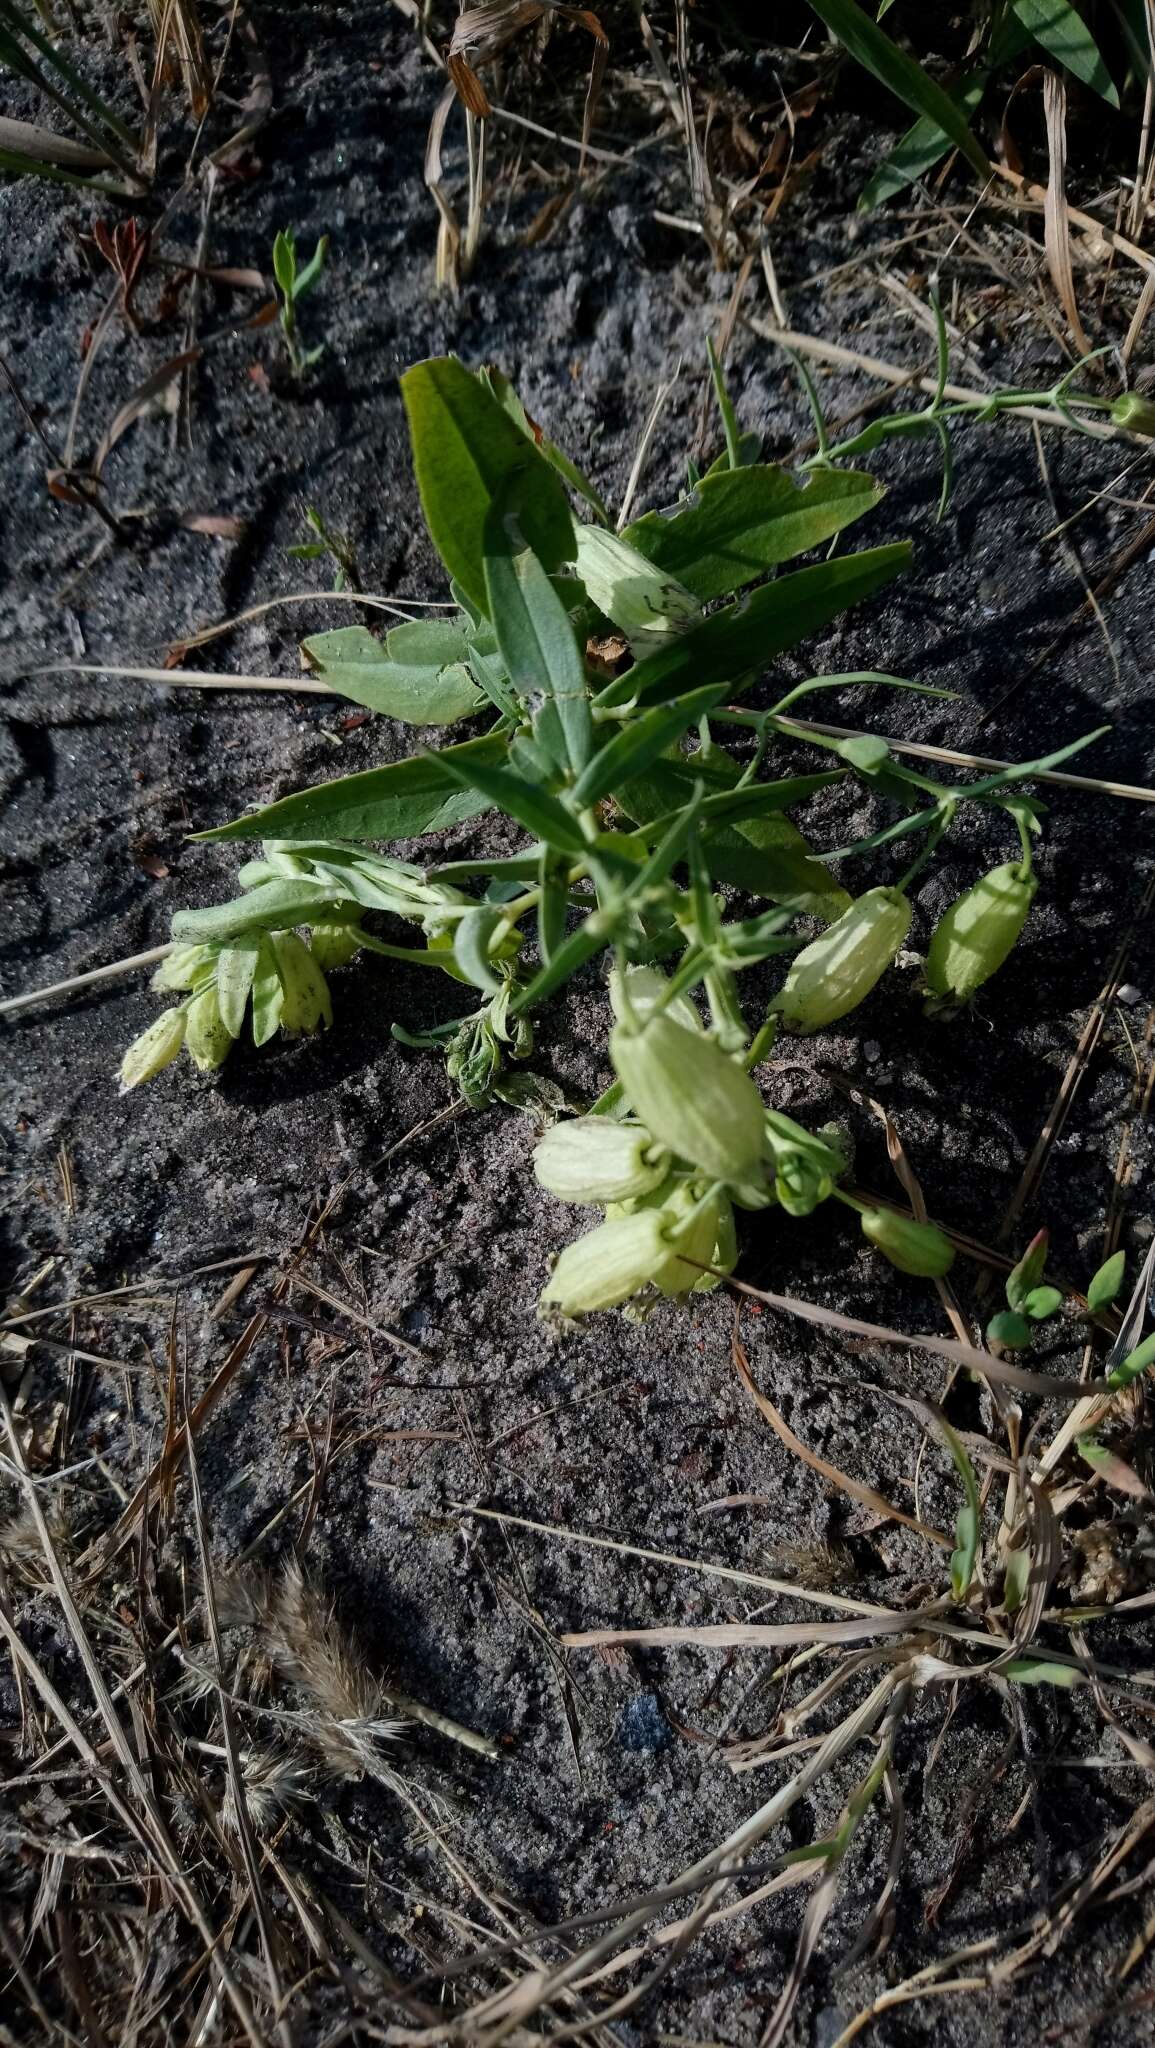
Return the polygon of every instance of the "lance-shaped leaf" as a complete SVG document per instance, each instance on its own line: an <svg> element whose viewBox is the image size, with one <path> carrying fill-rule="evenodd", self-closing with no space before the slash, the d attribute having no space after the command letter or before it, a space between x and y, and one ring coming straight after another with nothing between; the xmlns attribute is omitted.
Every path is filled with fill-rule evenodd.
<svg viewBox="0 0 1155 2048"><path fill-rule="evenodd" d="M508 752L508 736L495 730L479 739L442 750L440 754L422 754L376 769L314 786L196 837L207 840L245 840L264 837L296 841L328 836L353 840L381 840L412 837L458 823L489 807L489 799L452 772L453 763L500 762Z"/></svg>
<svg viewBox="0 0 1155 2048"><path fill-rule="evenodd" d="M891 40L856 0L810 0L812 9L856 60L916 113L933 119L982 176L990 171L987 157L971 132L965 118L949 95L910 57Z"/></svg>
<svg viewBox="0 0 1155 2048"><path fill-rule="evenodd" d="M455 749L456 759L450 764L445 754L433 757L464 788L472 788L550 846L571 854L585 854L589 848L577 820L556 797L509 766L499 766L473 756L468 762L461 758L463 750Z"/></svg>
<svg viewBox="0 0 1155 2048"><path fill-rule="evenodd" d="M489 508L484 527L484 567L489 610L501 655L514 691L534 708L534 735L558 770L579 776L592 750L593 732L584 663L565 605L533 549L520 542L521 477L517 475L504 486Z"/></svg>
<svg viewBox="0 0 1155 2048"><path fill-rule="evenodd" d="M808 841L790 818L778 811L718 827L703 834L702 845L707 865L714 880L775 901L788 903L830 923L850 907L851 897L814 855ZM672 812L680 802L689 801L696 785L714 792L733 789L741 777L741 765L722 747L714 747L707 751L660 761L616 791L618 804L641 825Z"/></svg>
<svg viewBox="0 0 1155 2048"><path fill-rule="evenodd" d="M704 620L606 686L597 701L608 706L636 699L641 706L668 701L714 681L725 681L733 695L780 653L817 632L842 610L876 592L910 564L911 543L903 542L865 551L785 575Z"/></svg>
<svg viewBox="0 0 1155 2048"><path fill-rule="evenodd" d="M562 480L485 385L453 357L434 358L411 367L400 380L409 425L417 483L428 530L446 566L476 610L486 614L488 603L484 570L484 530L489 507L514 474L521 474L519 509L522 534L549 572L560 567L574 555L573 522Z"/></svg>
<svg viewBox="0 0 1155 2048"><path fill-rule="evenodd" d="M449 725L476 711L486 700L466 664L471 652L464 619L410 620L390 630L383 645L362 625L347 626L309 637L301 645L308 664L336 693L374 711L414 725Z"/></svg>
<svg viewBox="0 0 1155 2048"><path fill-rule="evenodd" d="M670 705L659 705L622 725L588 764L574 791L574 802L583 807L618 791L621 786L644 774L675 742L717 704L725 692L725 685L713 685L683 696Z"/></svg>
<svg viewBox="0 0 1155 2048"><path fill-rule="evenodd" d="M333 887L287 878L267 881L233 901L201 909L178 911L172 918L172 937L180 944L230 942L255 931L290 928L306 922L340 920L342 905L350 917L356 914L356 905Z"/></svg>
<svg viewBox="0 0 1155 2048"><path fill-rule="evenodd" d="M490 959L489 944L501 924L500 912L492 906L480 905L464 914L455 927L453 943L453 956L455 964L468 981L489 995L500 994L503 984Z"/></svg>
<svg viewBox="0 0 1155 2048"><path fill-rule="evenodd" d="M712 473L702 479L687 502L669 514L649 512L627 529L623 538L700 600L730 594L784 562L823 543L874 507L883 495L883 486L869 475L836 469L818 470L800 487L782 467L761 464Z"/></svg>
<svg viewBox="0 0 1155 2048"><path fill-rule="evenodd" d="M1013 11L1019 22L1050 56L1090 87L1115 108L1119 105L1118 93L1098 47L1079 11L1067 0L1012 0Z"/></svg>

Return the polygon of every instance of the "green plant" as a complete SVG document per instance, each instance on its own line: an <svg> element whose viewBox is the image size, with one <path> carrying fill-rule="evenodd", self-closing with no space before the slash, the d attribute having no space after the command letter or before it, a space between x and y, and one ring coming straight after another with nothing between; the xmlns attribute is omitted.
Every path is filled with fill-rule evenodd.
<svg viewBox="0 0 1155 2048"><path fill-rule="evenodd" d="M909 544L881 546L768 577L801 553L832 540L878 503L880 484L825 457L799 485L737 433L719 383L727 449L677 506L614 532L592 487L527 419L506 380L448 358L419 363L402 378L422 506L458 606L451 616L394 627L382 647L363 626L312 637L304 655L338 694L413 724L451 723L488 707L497 717L480 736L295 794L202 837L265 841L264 858L243 868L238 901L173 919L183 979L186 1042L202 1067L228 1052L251 999L256 1038L327 1022L327 996L316 985L316 928L344 931L345 942L449 973L481 998L466 1014L418 1035L392 1027L405 1044L440 1046L468 1102L503 1092L505 1061L529 1055L532 1012L603 951L613 954L611 1060L617 1078L576 1137L590 1170L558 1180L554 1148L538 1159L539 1178L607 1211L593 1241L561 1261L544 1299L569 1314L655 1291L682 1294L735 1263L734 1206L805 1216L830 1197L858 1212L865 1237L907 1273L943 1274L953 1254L941 1233L870 1207L843 1189L840 1147L766 1108L753 1078L778 1030L817 1031L848 1014L890 968L911 926L910 888L965 803L1007 817L1019 834L1024 876L1038 815L1017 785L1088 742L966 784L944 785L901 764L881 739L824 740L786 716L808 693L842 685L920 689L906 679L868 674L810 678L759 711L734 706L774 659L907 566ZM932 940L930 979L967 996L1010 952L1005 897L988 878L943 920L948 941ZM416 869L367 851L363 843L438 831L495 808L529 835L521 850ZM789 812L853 777L894 813L878 830L818 857ZM897 881L848 893L831 870L906 840L918 842ZM794 955L778 991L753 1025L742 992L751 970ZM363 913L382 910L421 926L424 944L404 948L365 932ZM153 1042L128 1054L129 1086L180 1050L175 1021ZM314 931L312 993L300 999L301 953L276 936L303 927ZM596 650L613 628L634 657L623 674L598 671ZM962 944L985 959L983 974L940 973L933 963ZM663 1171L641 1190L630 1161L638 1151ZM575 523L567 484L601 517ZM753 901L735 915L719 891L729 886ZM800 915L828 928L803 947ZM818 747L827 766L791 760ZM689 998L702 990L708 1023Z"/></svg>
<svg viewBox="0 0 1155 2048"><path fill-rule="evenodd" d="M856 0L810 0L813 11L851 57L915 114L915 121L867 181L859 204L865 212L927 175L950 150L958 150L981 177L991 175L991 165L972 124L991 87L1013 83L1033 50L1117 110L1121 95L1103 49L1108 46L1119 82L1135 82L1135 101L1144 100L1153 64L1151 9L1141 0L988 0L976 8L967 53L943 85L880 26L889 8L875 8L874 17Z"/></svg>
<svg viewBox="0 0 1155 2048"><path fill-rule="evenodd" d="M285 551L292 558L304 560L320 560L331 556L335 566L333 589L336 594L348 589L357 590L359 586L359 572L354 552L348 538L330 527L316 508L306 505L304 509L304 522L313 539L289 546Z"/></svg>
<svg viewBox="0 0 1155 2048"><path fill-rule="evenodd" d="M987 1339L1002 1352L1025 1350L1032 1344L1035 1328L1058 1317L1064 1302L1063 1290L1044 1281L1049 1248L1049 1232L1045 1227L1038 1232L1007 1277L1005 1287L1007 1309L995 1315L987 1324ZM1093 1319L1113 1304L1123 1285L1126 1255L1119 1251L1102 1264L1088 1283L1086 1294L1087 1310ZM1121 1360L1118 1369L1127 1372L1132 1360L1129 1355Z"/></svg>
<svg viewBox="0 0 1155 2048"><path fill-rule="evenodd" d="M302 268L298 267L294 229L278 231L273 247L273 270L279 294L280 324L293 375L300 380L325 351L323 342L306 351L301 345L297 322L297 305L317 284L325 265L329 244L328 236L320 236L309 262Z"/></svg>
<svg viewBox="0 0 1155 2048"><path fill-rule="evenodd" d="M877 7L873 15L857 0L809 0L813 11L851 57L916 114L916 121L869 179L859 203L866 210L927 174L950 149L957 149L980 176L990 176L991 164L971 125L993 83L1013 73L1033 45L1042 57L1090 89L1117 110L1121 96L1101 47L1104 37L1099 25L1110 29L1118 46L1117 69L1133 76L1141 99L1152 74L1151 17L1144 0L1109 0L1108 6L1085 0L986 0L974 10L975 17L965 58L947 84L940 84L927 68L895 41L881 23L889 8Z"/></svg>

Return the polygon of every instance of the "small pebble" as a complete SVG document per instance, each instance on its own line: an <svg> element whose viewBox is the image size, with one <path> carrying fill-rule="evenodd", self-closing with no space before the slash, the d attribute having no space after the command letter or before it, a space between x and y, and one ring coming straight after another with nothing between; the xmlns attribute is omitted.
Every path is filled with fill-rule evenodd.
<svg viewBox="0 0 1155 2048"><path fill-rule="evenodd" d="M1128 983L1121 985L1117 992L1117 1002L1133 1008L1144 1000L1141 990L1133 984Z"/></svg>
<svg viewBox="0 0 1155 2048"><path fill-rule="evenodd" d="M866 1062L871 1065L875 1064L881 1056L882 1050L881 1044L877 1041L870 1040L865 1042L863 1049Z"/></svg>
<svg viewBox="0 0 1155 2048"><path fill-rule="evenodd" d="M659 1752L672 1742L672 1731L663 1714L656 1695L648 1692L635 1695L626 1705L619 1716L616 1733L621 1748L631 1751Z"/></svg>

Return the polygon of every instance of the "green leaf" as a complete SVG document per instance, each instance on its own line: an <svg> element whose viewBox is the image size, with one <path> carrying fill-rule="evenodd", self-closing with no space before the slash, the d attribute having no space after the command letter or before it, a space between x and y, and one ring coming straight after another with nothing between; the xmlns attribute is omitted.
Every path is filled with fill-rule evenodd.
<svg viewBox="0 0 1155 2048"><path fill-rule="evenodd" d="M252 1032L254 1045L260 1047L270 1040L279 1026L284 993L274 949L270 940L262 934L258 943L258 954L252 987Z"/></svg>
<svg viewBox="0 0 1155 2048"><path fill-rule="evenodd" d="M588 504L602 523L608 527L613 525L612 515L588 478L528 415L512 383L502 371L494 366L485 366L477 374L505 410L546 459Z"/></svg>
<svg viewBox="0 0 1155 2048"><path fill-rule="evenodd" d="M489 952L489 942L502 922L499 911L489 906L479 906L464 915L456 924L453 942L453 956L455 964L472 984L490 995L500 994L504 984L491 963Z"/></svg>
<svg viewBox="0 0 1155 2048"><path fill-rule="evenodd" d="M1022 1310L1031 1321L1040 1322L1047 1320L1054 1316L1062 1306L1063 1298L1061 1290L1048 1285L1035 1288L1027 1293L1021 1304Z"/></svg>
<svg viewBox="0 0 1155 2048"><path fill-rule="evenodd" d="M1051 57L1089 86L1115 108L1119 105L1118 93L1095 41L1077 10L1066 0L1012 0L1013 12L1022 25Z"/></svg>
<svg viewBox="0 0 1155 2048"><path fill-rule="evenodd" d="M1003 1668L1003 1676L1015 1683L1035 1685L1051 1685L1072 1691L1084 1682L1084 1674L1078 1668L1036 1657L1025 1657L1010 1660Z"/></svg>
<svg viewBox="0 0 1155 2048"><path fill-rule="evenodd" d="M920 116L869 179L858 200L859 211L868 212L925 176L953 144L938 122L927 116ZM952 96L968 120L979 109L989 80L989 70L983 70L960 80L952 89Z"/></svg>
<svg viewBox="0 0 1155 2048"><path fill-rule="evenodd" d="M520 477L515 477L498 493L487 515L484 531L484 569L489 608L501 656L515 693L532 705L537 698L544 700L534 714L534 734L558 769L578 777L592 753L593 731L584 662L566 607L533 549L516 545L511 526L520 527Z"/></svg>
<svg viewBox="0 0 1155 2048"><path fill-rule="evenodd" d="M912 549L907 541L854 554L785 575L704 620L661 651L650 655L604 688L597 702L613 705L635 698L641 706L669 701L692 688L723 680L735 695L748 679L756 677L777 654L820 631L838 612L876 592L910 564Z"/></svg>
<svg viewBox="0 0 1155 2048"><path fill-rule="evenodd" d="M1003 1593L1004 1605L1008 1614L1015 1614L1021 1607L1029 1586L1031 1559L1029 1551L1021 1548L1008 1553L1005 1571Z"/></svg>
<svg viewBox="0 0 1155 2048"><path fill-rule="evenodd" d="M981 1520L981 1507L978 1483L971 1460L963 1442L945 1418L939 1416L939 1426L967 1498L956 1519L956 1546L951 1558L952 1594L956 1601L964 1599L972 1581L976 1562Z"/></svg>
<svg viewBox="0 0 1155 2048"><path fill-rule="evenodd" d="M702 600L732 593L778 565L821 544L872 509L884 494L883 486L867 474L837 469L817 470L799 487L786 470L775 465L759 464L703 477L689 501L669 514L648 513L628 527L623 537L652 563Z"/></svg>
<svg viewBox="0 0 1155 2048"><path fill-rule="evenodd" d="M390 630L383 645L362 625L339 628L305 639L301 648L310 665L337 694L379 713L415 725L449 725L476 711L486 701L466 664L471 647L460 619L411 620Z"/></svg>
<svg viewBox="0 0 1155 2048"><path fill-rule="evenodd" d="M239 1037L243 1026L245 1012L260 957L260 936L253 935L223 949L218 958L216 979L218 1006L223 1024L234 1040Z"/></svg>
<svg viewBox="0 0 1155 2048"><path fill-rule="evenodd" d="M668 572L660 568L625 537L598 527L578 524L576 531L578 572L590 602L627 636L634 655L640 657L700 619L701 607L690 591Z"/></svg>
<svg viewBox="0 0 1155 2048"><path fill-rule="evenodd" d="M1115 1301L1121 1289L1125 1274L1126 1254L1122 1250L1111 1256L1096 1272L1089 1283L1087 1291L1088 1310L1093 1314L1099 1314Z"/></svg>
<svg viewBox="0 0 1155 2048"><path fill-rule="evenodd" d="M304 269L297 272L293 286L292 295L295 300L304 296L318 281L327 257L329 245L329 238L326 234L318 240L312 257Z"/></svg>
<svg viewBox="0 0 1155 2048"><path fill-rule="evenodd" d="M506 734L496 731L443 750L439 755L423 754L352 776L338 778L294 794L215 829L193 836L205 840L243 840L266 837L293 840L329 837L357 840L383 840L412 837L460 822L489 807L485 796L464 791L461 778L451 772L451 764L503 761L509 748Z"/></svg>
<svg viewBox="0 0 1155 2048"><path fill-rule="evenodd" d="M1108 1384L1115 1392L1124 1389L1145 1372L1155 1361L1155 1333L1152 1333L1108 1374Z"/></svg>
<svg viewBox="0 0 1155 2048"><path fill-rule="evenodd" d="M478 612L487 613L487 594L484 567L484 529L489 506L516 472L522 476L519 516L523 536L549 572L574 559L575 546L572 517L560 477L485 385L454 358L442 357L416 364L400 380L409 425L418 487L428 530L447 568Z"/></svg>
<svg viewBox="0 0 1155 2048"><path fill-rule="evenodd" d="M810 0L811 6L852 57L917 114L927 116L943 130L981 176L990 173L988 160L954 101L912 58L899 48L853 0Z"/></svg>
<svg viewBox="0 0 1155 2048"><path fill-rule="evenodd" d="M723 427L728 467L732 472L741 466L741 432L734 407L725 382L722 366L712 339L708 337L706 346L710 371L716 400Z"/></svg>
<svg viewBox="0 0 1155 2048"><path fill-rule="evenodd" d="M296 272L295 238L292 230L282 230L277 233L273 245L272 258L275 279L285 299L291 302L294 295Z"/></svg>
<svg viewBox="0 0 1155 2048"><path fill-rule="evenodd" d="M1027 1348L1032 1340L1031 1325L1024 1316L1016 1311L1009 1310L996 1314L988 1323L986 1329L987 1342L1006 1350L1018 1350Z"/></svg>
<svg viewBox="0 0 1155 2048"><path fill-rule="evenodd" d="M462 787L472 787L539 839L558 850L579 855L588 852L588 844L575 817L555 796L510 768L473 757L468 762L461 758L463 750L455 749L456 760L450 765L445 754L433 757Z"/></svg>
<svg viewBox="0 0 1155 2048"><path fill-rule="evenodd" d="M1032 1291L1040 1287L1043 1279L1049 1250L1049 1231L1045 1227L1035 1234L1023 1255L1008 1275L1005 1284L1005 1293L1009 1307L1016 1312L1023 1310L1027 1298Z"/></svg>
<svg viewBox="0 0 1155 2048"><path fill-rule="evenodd" d="M351 900L335 887L327 887L306 881L287 878L267 881L233 901L201 909L177 911L172 918L172 936L180 944L227 943L252 932L286 928L315 921L342 901L352 909Z"/></svg>
<svg viewBox="0 0 1155 2048"><path fill-rule="evenodd" d="M804 836L781 811L707 831L701 841L708 869L715 880L769 900L789 903L830 923L850 907L851 899L812 852ZM626 814L644 826L690 801L697 782L714 791L733 789L742 774L740 764L722 747L707 750L658 762L615 792L617 801Z"/></svg>
<svg viewBox="0 0 1155 2048"><path fill-rule="evenodd" d="M620 787L640 775L718 703L726 686L714 685L677 699L672 705L660 705L626 722L598 752L583 773L573 793L576 806L584 807L618 791Z"/></svg>

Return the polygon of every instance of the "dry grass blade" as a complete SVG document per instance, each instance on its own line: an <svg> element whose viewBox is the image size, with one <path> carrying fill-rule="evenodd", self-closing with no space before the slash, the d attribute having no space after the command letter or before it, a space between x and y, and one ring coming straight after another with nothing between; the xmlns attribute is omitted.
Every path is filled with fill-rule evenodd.
<svg viewBox="0 0 1155 2048"><path fill-rule="evenodd" d="M120 1795L94 1748L23 1643L0 1603L0 1629L74 1746L94 1774L110 1804L141 1846L162 1880L198 1933L251 2048L266 2048L248 1997L227 1961L205 1911L186 1874L150 1786L123 1730L62 1567L29 1472L6 1393L0 1384L0 1408L13 1464L20 1475L59 1605L102 1720L111 1749L131 1792L131 1803Z"/></svg>
<svg viewBox="0 0 1155 2048"><path fill-rule="evenodd" d="M1021 1217L1039 1189L1056 1142L1062 1132L1079 1087L1104 1030L1108 1014L1115 1001L1135 939L1155 904L1155 877L1147 884L1139 907L1116 950L1104 984L1096 998L1044 1125L1027 1161L1012 1199L1001 1221L997 1241L1000 1245L1009 1241Z"/></svg>
<svg viewBox="0 0 1155 2048"><path fill-rule="evenodd" d="M109 454L131 425L149 408L153 401L192 364L201 358L201 347L186 350L162 364L142 381L118 410L97 447L92 466L93 474L99 477Z"/></svg>
<svg viewBox="0 0 1155 2048"><path fill-rule="evenodd" d="M200 1560L203 1600L217 1681L217 1701L226 1753L232 1809L240 1842L251 1905L263 1953L272 2009L276 2016L276 2033L282 2048L293 2048L293 2035L284 2009L285 1997L277 1962L277 1947L259 1863L230 1703L223 1682L223 1658L212 1566L200 1484L195 1442L186 1418L185 1435L193 1515ZM175 1327L170 1344L175 1356ZM187 1417L187 1392L185 1388L185 1408Z"/></svg>
<svg viewBox="0 0 1155 2048"><path fill-rule="evenodd" d="M925 1334L905 1333L848 1316L798 1298L783 1296L729 1278L727 1284L736 1291L802 1320L883 1345L895 1345L931 1353L1010 1386L1069 1400L1079 1400L1089 1391L1107 1391L1106 1381L1088 1382L1048 1376L1013 1365L971 1345Z"/></svg>
<svg viewBox="0 0 1155 2048"><path fill-rule="evenodd" d="M732 1359L739 1376L758 1409L785 1445L804 1463L833 1485L884 1519L899 1522L913 1529L939 1547L948 1550L953 1549L953 1540L897 1507L873 1488L853 1478L803 1444L789 1427L770 1399L758 1389L751 1374L747 1356L739 1338L737 1320L741 1308L737 1308L732 1343Z"/></svg>
<svg viewBox="0 0 1155 2048"><path fill-rule="evenodd" d="M1061 74L1047 66L1043 75L1044 105L1049 162L1044 218L1044 236L1048 267L1078 352L1082 356L1090 355L1092 346L1083 327L1076 299L1070 249L1068 214L1065 196L1066 160L1066 86Z"/></svg>

